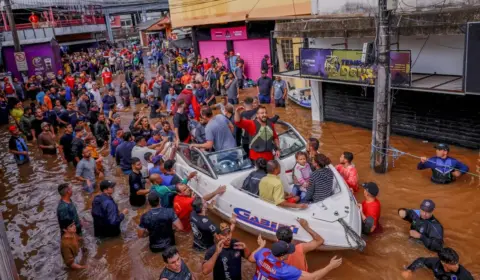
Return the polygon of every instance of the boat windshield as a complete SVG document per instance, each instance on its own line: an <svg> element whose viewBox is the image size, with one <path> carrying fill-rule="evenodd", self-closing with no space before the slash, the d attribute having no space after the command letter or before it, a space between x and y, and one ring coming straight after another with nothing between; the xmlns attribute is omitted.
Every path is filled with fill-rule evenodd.
<svg viewBox="0 0 480 280"><path fill-rule="evenodd" d="M246 154L242 147L239 147L231 149L217 152L209 153L205 153L205 155L212 167L212 168L217 175L223 175L243 170L252 168L253 164Z"/></svg>
<svg viewBox="0 0 480 280"><path fill-rule="evenodd" d="M304 150L306 146L300 135L299 135L293 130L288 126L284 124L276 123L275 128L278 134L280 142L280 158L282 159L296 153L296 152Z"/></svg>

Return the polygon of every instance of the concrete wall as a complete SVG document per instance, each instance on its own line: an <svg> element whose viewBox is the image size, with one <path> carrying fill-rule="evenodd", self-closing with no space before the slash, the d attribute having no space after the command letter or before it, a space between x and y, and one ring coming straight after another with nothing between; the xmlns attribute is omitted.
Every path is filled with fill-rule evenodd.
<svg viewBox="0 0 480 280"><path fill-rule="evenodd" d="M411 50L413 67L411 72L418 73L433 73L449 75L463 75L464 53L465 35L431 35L421 53L419 53L426 39L426 36L419 37L413 36L400 36L399 50ZM309 47L314 48L345 49L344 45L331 46L335 44L342 44L345 42L344 38L317 38L315 39L309 39ZM352 38L347 40L348 44L348 49L362 49L363 43L373 41L374 38ZM396 45L392 45L392 49L396 50ZM413 63L417 58L417 63Z"/></svg>

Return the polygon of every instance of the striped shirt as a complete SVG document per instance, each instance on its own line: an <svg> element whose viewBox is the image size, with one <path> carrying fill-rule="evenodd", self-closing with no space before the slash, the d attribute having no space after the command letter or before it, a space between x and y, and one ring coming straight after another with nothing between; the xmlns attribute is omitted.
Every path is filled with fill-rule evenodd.
<svg viewBox="0 0 480 280"><path fill-rule="evenodd" d="M315 203L323 200L333 195L333 181L334 175L332 171L327 167L321 168L316 170L312 173L309 182L311 183L307 189L307 193L305 199L307 202L311 202Z"/></svg>

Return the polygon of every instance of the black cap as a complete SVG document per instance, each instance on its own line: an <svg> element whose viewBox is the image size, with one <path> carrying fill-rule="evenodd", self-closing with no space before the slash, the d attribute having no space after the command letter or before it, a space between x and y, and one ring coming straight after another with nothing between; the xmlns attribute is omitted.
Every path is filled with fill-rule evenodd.
<svg viewBox="0 0 480 280"><path fill-rule="evenodd" d="M114 187L116 184L117 183L107 180L103 180L100 184L100 190L103 191L106 189Z"/></svg>
<svg viewBox="0 0 480 280"><path fill-rule="evenodd" d="M426 212L428 212L430 213L434 211L435 207L435 203L432 200L428 199L424 199L421 204L420 209Z"/></svg>
<svg viewBox="0 0 480 280"><path fill-rule="evenodd" d="M288 242L283 241L279 241L273 244L271 249L272 253L275 257L280 257L285 255L294 253L295 251L295 245L291 244L286 243Z"/></svg>
<svg viewBox="0 0 480 280"><path fill-rule="evenodd" d="M449 152L450 148L449 150L449 145L442 143L440 143L434 146L434 148L436 148L438 150L444 150L448 152Z"/></svg>
<svg viewBox="0 0 480 280"><path fill-rule="evenodd" d="M367 190L367 192L371 195L375 197L378 195L379 191L379 189L376 183L372 182L369 182L362 184L362 187Z"/></svg>

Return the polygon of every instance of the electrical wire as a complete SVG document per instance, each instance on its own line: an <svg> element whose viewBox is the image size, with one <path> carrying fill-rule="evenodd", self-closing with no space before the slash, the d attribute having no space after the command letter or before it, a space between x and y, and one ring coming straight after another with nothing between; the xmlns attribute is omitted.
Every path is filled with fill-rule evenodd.
<svg viewBox="0 0 480 280"><path fill-rule="evenodd" d="M254 10L257 5L261 0L257 0L257 2L255 4L246 15L246 17L249 17L250 13Z"/></svg>
<svg viewBox="0 0 480 280"><path fill-rule="evenodd" d="M297 15L296 15L295 0L292 0L293 9L294 13L294 17L295 19Z"/></svg>
<svg viewBox="0 0 480 280"><path fill-rule="evenodd" d="M430 32L427 37L422 46L415 60L412 64L411 68L412 70L418 60L424 48L429 40L431 36L431 32ZM446 2L446 0L443 0L443 3L437 15L437 19L442 12ZM401 0L402 2L403 4L403 0Z"/></svg>
<svg viewBox="0 0 480 280"><path fill-rule="evenodd" d="M189 12L200 10L201 10L218 6L226 4L231 2L238 1L236 0L226 0L228 1L224 2L214 5L198 8L196 9L184 10L177 12L170 12L170 15L175 14L179 14Z"/></svg>

